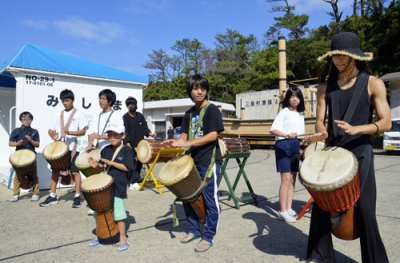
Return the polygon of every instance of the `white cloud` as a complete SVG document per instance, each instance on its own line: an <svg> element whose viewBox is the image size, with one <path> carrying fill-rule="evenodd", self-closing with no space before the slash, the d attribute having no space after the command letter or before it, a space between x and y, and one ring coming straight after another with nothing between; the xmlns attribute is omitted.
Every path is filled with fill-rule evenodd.
<svg viewBox="0 0 400 263"><path fill-rule="evenodd" d="M46 30L48 28L49 24L47 21L37 21L27 20L23 20L22 23L23 24L38 30Z"/></svg>
<svg viewBox="0 0 400 263"><path fill-rule="evenodd" d="M94 41L105 42L107 43L117 39L121 38L125 35L126 29L122 26L116 23L110 22L102 22L92 23L80 18L71 18L66 20L59 20L53 22L54 26L58 28L63 34Z"/></svg>

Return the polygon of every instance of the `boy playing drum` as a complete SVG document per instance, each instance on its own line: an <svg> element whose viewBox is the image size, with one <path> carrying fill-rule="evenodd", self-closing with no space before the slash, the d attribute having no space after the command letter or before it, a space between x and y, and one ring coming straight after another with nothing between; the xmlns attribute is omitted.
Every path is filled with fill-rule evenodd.
<svg viewBox="0 0 400 263"><path fill-rule="evenodd" d="M21 122L21 127L14 129L11 134L9 140L9 147L16 147L16 151L23 149L27 149L33 151L36 155L35 148L39 147L40 143L40 139L38 131L30 126L33 119L33 115L29 112L25 111L20 114L19 119ZM32 194L31 201L39 201L39 182L37 173L37 169L36 158L33 164L33 169L30 175L32 182L32 186L33 190ZM15 202L19 200L20 190L20 175L15 172L14 180L13 197L8 201Z"/></svg>
<svg viewBox="0 0 400 263"><path fill-rule="evenodd" d="M127 197L128 174L131 169L133 169L133 158L131 150L128 146L123 146L122 141L125 137L125 128L123 124L110 122L106 129L107 137L110 144L104 147L101 152L101 160L98 162L89 156L89 162L93 168L100 168L107 167L107 174L111 176L114 180L113 186L114 190L113 218L117 224L120 235L120 240L117 251L121 252L126 251L129 247L129 242L127 242L126 231L126 225L125 221L127 217L124 205L124 201ZM93 238L89 243L89 247L96 247L100 242L98 238Z"/></svg>

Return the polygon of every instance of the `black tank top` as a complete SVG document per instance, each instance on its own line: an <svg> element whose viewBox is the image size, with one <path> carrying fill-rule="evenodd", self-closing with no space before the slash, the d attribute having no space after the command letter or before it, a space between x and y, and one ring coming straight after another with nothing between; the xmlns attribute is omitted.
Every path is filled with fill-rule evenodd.
<svg viewBox="0 0 400 263"><path fill-rule="evenodd" d="M339 112L340 120L344 120L343 119L352 99L357 86L361 84L360 82L361 78L369 78L369 74L364 72L359 74L353 86L345 90L340 89L336 81L328 81L326 95L328 111L328 131L329 136L327 145L332 146L334 145L343 147L348 149L360 144L371 144L371 140L369 135L361 135L361 134L349 136L345 133L344 136L334 136L333 127L334 127L332 114L329 113L333 112L333 107L339 107L338 112ZM354 126L369 124L372 120L373 106L368 94L368 80L366 86L362 87L362 92L357 105L349 123ZM337 96L337 101L338 105L334 105L333 101L333 96Z"/></svg>

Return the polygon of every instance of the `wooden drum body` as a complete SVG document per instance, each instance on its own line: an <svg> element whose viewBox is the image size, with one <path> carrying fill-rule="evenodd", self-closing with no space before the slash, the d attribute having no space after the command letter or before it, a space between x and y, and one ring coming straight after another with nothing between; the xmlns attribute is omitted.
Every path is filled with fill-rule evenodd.
<svg viewBox="0 0 400 263"><path fill-rule="evenodd" d="M62 141L54 141L45 147L42 152L43 156L50 165L53 170L64 170L70 165L71 161L71 156L69 152L69 148L68 144Z"/></svg>
<svg viewBox="0 0 400 263"><path fill-rule="evenodd" d="M188 155L182 155L168 161L161 169L159 173L158 180L161 183L171 191L180 201L189 202L193 208L200 222L204 224L206 215L204 201L201 193L202 189L202 180L195 166L192 158Z"/></svg>
<svg viewBox="0 0 400 263"><path fill-rule="evenodd" d="M341 213L346 212L340 225L336 228L332 230L333 234L339 238L349 240L358 238L358 230L356 225L354 225L355 220L354 215L354 206L358 199L360 194L360 183L358 171L358 162L355 156L348 150L338 147L328 147L316 151L305 159L301 167L299 180L303 184L319 207L324 210L330 212L332 218Z"/></svg>
<svg viewBox="0 0 400 263"><path fill-rule="evenodd" d="M91 176L83 181L81 185L81 189L83 194L85 198L88 203L89 207L97 213L96 218L96 234L99 238L103 239L112 237L118 234L119 231L117 225L114 220L112 214L113 198L113 178L109 175L105 173L100 173Z"/></svg>
<svg viewBox="0 0 400 263"><path fill-rule="evenodd" d="M163 148L161 145L162 141L157 141L141 140L138 145L137 148L137 157L140 162L144 164L151 163L154 161L159 152L161 148ZM160 155L158 161L162 162L166 162L170 160L175 157L176 157L176 153L166 153L168 154L164 154Z"/></svg>
<svg viewBox="0 0 400 263"><path fill-rule="evenodd" d="M100 161L101 154L101 150L99 149L93 149L93 150L80 153L77 157L75 161L75 166L87 177L91 176L92 175L100 173L103 170L100 168L93 168L88 161L89 157L91 157L98 162L99 161Z"/></svg>
<svg viewBox="0 0 400 263"><path fill-rule="evenodd" d="M221 153L222 158L226 157L229 152L245 152L250 151L250 146L249 142L245 139L237 138L219 138L218 141Z"/></svg>
<svg viewBox="0 0 400 263"><path fill-rule="evenodd" d="M9 161L16 172L19 180L20 182L20 187L24 189L30 189L31 185L31 181L30 181L28 176L32 173L34 168L36 164L36 156L35 152L32 151L27 149L24 149L16 151L10 155L9 160Z"/></svg>

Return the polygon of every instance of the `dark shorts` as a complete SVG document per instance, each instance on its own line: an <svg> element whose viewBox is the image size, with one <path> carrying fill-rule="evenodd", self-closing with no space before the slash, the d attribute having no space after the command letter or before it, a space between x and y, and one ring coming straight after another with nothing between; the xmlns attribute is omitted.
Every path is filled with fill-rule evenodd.
<svg viewBox="0 0 400 263"><path fill-rule="evenodd" d="M281 173L284 172L299 172L299 160L296 155L300 152L300 142L296 139L286 139L284 140L280 140L276 142L275 147L275 151L276 165L277 171Z"/></svg>

